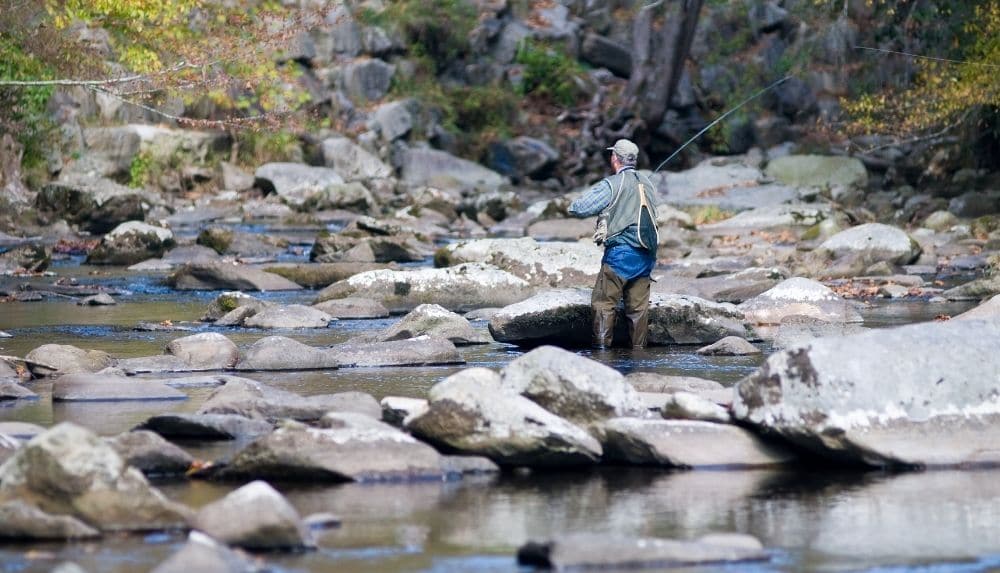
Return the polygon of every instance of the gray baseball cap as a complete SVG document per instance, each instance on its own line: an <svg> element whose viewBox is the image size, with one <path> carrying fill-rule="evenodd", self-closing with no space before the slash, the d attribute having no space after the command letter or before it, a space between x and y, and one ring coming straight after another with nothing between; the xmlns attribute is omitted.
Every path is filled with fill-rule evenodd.
<svg viewBox="0 0 1000 573"><path fill-rule="evenodd" d="M605 148L608 150L614 151L616 155L624 159L632 158L633 160L638 157L639 149L637 145L631 141L626 139L620 139L611 147Z"/></svg>

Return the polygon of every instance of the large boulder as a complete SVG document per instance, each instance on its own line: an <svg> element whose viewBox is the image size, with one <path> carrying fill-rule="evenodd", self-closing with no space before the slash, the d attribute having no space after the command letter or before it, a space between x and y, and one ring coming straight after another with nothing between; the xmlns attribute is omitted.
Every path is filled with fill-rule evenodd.
<svg viewBox="0 0 1000 573"><path fill-rule="evenodd" d="M921 246L903 231L895 227L878 223L869 223L850 228L834 235L820 245L819 250L830 253L836 257L852 256L859 259L868 265L883 261L894 264L905 265L914 262L921 253Z"/></svg>
<svg viewBox="0 0 1000 573"><path fill-rule="evenodd" d="M833 458L879 466L952 466L995 465L1000 462L1000 452L994 447L1000 437L1000 380L992 374L1000 370L994 346L1000 335L1000 323L993 321L951 321L926 323L841 337L821 338L773 354L757 372L739 383L732 411L737 418Z"/></svg>
<svg viewBox="0 0 1000 573"><path fill-rule="evenodd" d="M333 318L321 310L307 306L295 304L291 305L277 305L268 307L245 319L242 325L252 328L272 329L277 328L326 328Z"/></svg>
<svg viewBox="0 0 1000 573"><path fill-rule="evenodd" d="M34 505L47 513L72 516L102 531L186 528L192 512L188 508L167 499L149 483L139 470L128 466L111 447L90 431L70 423L61 423L30 441L0 467L0 500L18 499Z"/></svg>
<svg viewBox="0 0 1000 573"><path fill-rule="evenodd" d="M559 152L547 143L541 140L525 136L520 136L494 143L489 146L488 165L502 175L510 177L516 182L528 177L539 180L547 178L550 174L553 166L557 163L560 157Z"/></svg>
<svg viewBox="0 0 1000 573"><path fill-rule="evenodd" d="M51 397L54 402L105 401L187 400L187 395L160 382L121 376L117 374L97 372L99 373L74 373L62 375L53 381Z"/></svg>
<svg viewBox="0 0 1000 573"><path fill-rule="evenodd" d="M518 564L562 571L575 570L611 570L616 571L640 569L661 570L665 568L722 568L726 565L767 561L770 557L758 540L749 536L733 534L711 534L692 541L686 541L658 538L639 538L605 534L576 533L562 535L541 542L531 541L518 549Z"/></svg>
<svg viewBox="0 0 1000 573"><path fill-rule="evenodd" d="M491 338L485 334L474 329L467 319L436 304L422 304L381 333L374 335L373 341L382 342L396 340L403 340L425 335L446 339L457 345L483 344L491 342Z"/></svg>
<svg viewBox="0 0 1000 573"><path fill-rule="evenodd" d="M316 302L349 297L363 296L379 301L392 312L405 312L425 303L438 304L452 311L466 311L479 308L504 306L526 299L534 290L528 282L493 266L470 263L442 269L396 270L380 270L361 273L331 285L318 293Z"/></svg>
<svg viewBox="0 0 1000 573"><path fill-rule="evenodd" d="M340 262L332 262L330 263L281 263L264 267L265 271L282 276L306 288L320 289L338 281L346 279L361 272L390 268L390 263Z"/></svg>
<svg viewBox="0 0 1000 573"><path fill-rule="evenodd" d="M670 204L679 207L687 206L712 207L728 211L739 211L791 202L799 198L800 191L794 186L765 183L766 178L759 169L734 161L723 160L709 159L688 170L677 172L663 170L651 177L661 197L669 197Z"/></svg>
<svg viewBox="0 0 1000 573"><path fill-rule="evenodd" d="M193 527L227 544L255 550L297 550L311 547L315 545L310 531L289 501L264 481L254 481L201 508L191 523Z"/></svg>
<svg viewBox="0 0 1000 573"><path fill-rule="evenodd" d="M364 414L376 419L381 416L381 408L378 403L372 396L359 392L344 392L333 394L312 395L307 397L268 386L262 383L246 379L238 379L229 382L213 392L198 410L196 414L234 414L254 419L275 420L286 418L302 421L316 421L328 412L348 412Z"/></svg>
<svg viewBox="0 0 1000 573"><path fill-rule="evenodd" d="M115 360L106 352L95 350L85 350L70 345L50 344L45 344L34 349L26 355L25 360L34 375L40 377L49 376L55 373L63 374L81 372L96 372L115 365Z"/></svg>
<svg viewBox="0 0 1000 573"><path fill-rule="evenodd" d="M491 317L489 327L493 338L498 341L524 345L554 344L562 346L584 346L590 343L592 330L592 311L589 291L582 289L559 289L540 293L526 300L503 308ZM727 336L755 337L753 331L745 324L742 316L732 304L717 303L689 296L653 293L650 298L649 331L649 345L712 343ZM617 322L616 340L624 340L627 336L625 318L620 316Z"/></svg>
<svg viewBox="0 0 1000 573"><path fill-rule="evenodd" d="M447 339L436 336L422 335L414 338L378 342L351 342L334 345L327 352L343 366L373 367L390 366L412 366L458 364L463 364L464 360L452 342Z"/></svg>
<svg viewBox="0 0 1000 573"><path fill-rule="evenodd" d="M794 461L794 455L784 447L763 441L749 431L730 424L688 420L664 420L629 418L616 418L601 424L602 440L605 459L633 464L706 469L764 467L784 464Z"/></svg>
<svg viewBox="0 0 1000 573"><path fill-rule="evenodd" d="M128 221L118 225L104 236L98 246L87 255L87 264L131 265L151 258L160 257L168 249L174 245L173 233L168 229L151 225L137 221Z"/></svg>
<svg viewBox="0 0 1000 573"><path fill-rule="evenodd" d="M255 185L262 188L266 193L275 193L287 203L293 206L298 206L303 204L309 199L325 191L331 187L343 184L344 180L335 170L327 167L316 167L295 163L278 163L262 164L255 172Z"/></svg>
<svg viewBox="0 0 1000 573"><path fill-rule="evenodd" d="M323 417L320 428L312 428L297 424L288 424L257 440L238 453L219 476L223 478L251 478L318 481L376 481L439 478L443 476L442 457L436 450L396 428L367 416L349 413L330 413Z"/></svg>
<svg viewBox="0 0 1000 573"><path fill-rule="evenodd" d="M230 368L235 365L239 357L239 350L235 344L222 334L209 332L196 334L175 339L168 343L165 350L168 355L176 356L189 365L194 370L217 370Z"/></svg>
<svg viewBox="0 0 1000 573"><path fill-rule="evenodd" d="M246 439L269 433L273 430L272 424L264 420L233 414L161 414L151 417L135 428L139 430L149 430L169 439L220 440L237 440Z"/></svg>
<svg viewBox="0 0 1000 573"><path fill-rule="evenodd" d="M347 181L366 181L372 179L388 178L394 175L393 170L377 157L345 137L333 137L325 139L322 143L321 148L325 165L334 169Z"/></svg>
<svg viewBox="0 0 1000 573"><path fill-rule="evenodd" d="M506 179L502 175L471 161L454 156L444 151L426 148L413 148L405 150L402 157L401 178L404 183L412 187L429 186L447 189L490 191L495 190L505 183Z"/></svg>
<svg viewBox="0 0 1000 573"><path fill-rule="evenodd" d="M165 280L168 285L178 290L226 290L273 291L302 290L301 286L283 277L248 266L223 263L192 263L182 267Z"/></svg>
<svg viewBox="0 0 1000 573"><path fill-rule="evenodd" d="M137 190L119 184L107 179L87 179L69 182L53 182L45 185L37 195L35 205L41 213L53 219L63 219L78 226L80 230L96 234L109 232L124 221L144 220L146 208L144 195Z"/></svg>
<svg viewBox="0 0 1000 573"><path fill-rule="evenodd" d="M863 188L867 185L868 175L864 164L857 158L834 156L808 155L789 155L771 160L765 170L766 174L788 185L803 187L852 187Z"/></svg>
<svg viewBox="0 0 1000 573"><path fill-rule="evenodd" d="M775 325L781 323L784 318L792 316L804 316L831 322L861 322L862 318L854 304L838 295L827 287L816 281L800 277L794 277L784 281L758 296L739 304L736 308L743 313L748 323L762 325Z"/></svg>
<svg viewBox="0 0 1000 573"><path fill-rule="evenodd" d="M236 367L240 370L298 370L331 369L338 368L341 364L337 357L325 350L309 346L287 337L279 336L269 336L258 340L245 350Z"/></svg>
<svg viewBox="0 0 1000 573"><path fill-rule="evenodd" d="M603 250L591 241L573 242L539 242L530 237L514 239L482 239L452 243L443 248L435 257L436 264L445 263L449 265L474 262L489 264L508 272L536 286L564 287L577 286L592 286L599 271Z"/></svg>
<svg viewBox="0 0 1000 573"><path fill-rule="evenodd" d="M473 368L456 373L430 389L428 407L405 421L406 428L418 436L440 446L466 454L484 455L502 466L566 466L595 464L602 454L601 445L583 429L555 415L533 402L505 388L498 373L484 368Z"/></svg>
<svg viewBox="0 0 1000 573"><path fill-rule="evenodd" d="M643 415L645 408L638 394L617 370L595 361L553 346L542 346L516 359L507 365L502 372L502 382L505 387L537 403L550 412L576 423L586 424L615 417Z"/></svg>

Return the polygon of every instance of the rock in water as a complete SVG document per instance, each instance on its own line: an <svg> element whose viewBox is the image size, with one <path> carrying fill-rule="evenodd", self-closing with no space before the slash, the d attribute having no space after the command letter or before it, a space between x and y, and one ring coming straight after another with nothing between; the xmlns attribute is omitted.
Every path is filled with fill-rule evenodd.
<svg viewBox="0 0 1000 573"><path fill-rule="evenodd" d="M753 324L780 324L783 318L791 316L806 316L830 322L862 322L862 317L853 304L839 296L830 289L818 282L807 278L795 277L786 280L769 290L738 305L737 309L745 314L747 321Z"/></svg>
<svg viewBox="0 0 1000 573"><path fill-rule="evenodd" d="M168 500L156 489L151 486L139 470L128 466L111 447L90 431L70 423L62 423L34 438L20 449L0 467L0 500L18 499L33 504L46 513L72 516L103 531L186 528L192 512L187 507Z"/></svg>
<svg viewBox="0 0 1000 573"><path fill-rule="evenodd" d="M295 509L288 500L264 481L254 481L232 492L221 499L202 507L197 514L192 525L196 528L227 544L258 550L295 550L314 546L311 533Z"/></svg>
<svg viewBox="0 0 1000 573"><path fill-rule="evenodd" d="M758 371L739 383L733 406L733 416L830 457L853 463L861 462L877 466L916 466L997 465L1000 459L1000 379L994 374L1000 370L1000 357L995 348L1000 336L1000 322L952 321L943 323L926 323L847 336L816 339L772 355Z"/></svg>
<svg viewBox="0 0 1000 573"><path fill-rule="evenodd" d="M179 550L155 568L151 573L190 573L203 571L217 573L254 573L262 570L255 562L245 555L217 542L207 535L198 531L191 531L187 543Z"/></svg>
<svg viewBox="0 0 1000 573"><path fill-rule="evenodd" d="M718 567L723 564L759 561L766 561L769 557L757 539L747 536L739 535L707 536L693 541L653 538L620 537L615 535L582 533L562 535L544 542L529 542L518 550L518 562L522 565L530 565L557 570L607 570L662 569L677 567L709 566Z"/></svg>
<svg viewBox="0 0 1000 573"><path fill-rule="evenodd" d="M257 440L237 454L220 475L224 478L255 478L336 482L345 481L395 481L417 479L436 479L443 476L442 458L433 448L392 426L360 414L331 412L322 419L320 429L289 422L271 434Z"/></svg>
<svg viewBox="0 0 1000 573"><path fill-rule="evenodd" d="M486 368L472 368L460 372L435 385L430 391L428 408L405 420L405 428L432 442L465 454L484 455L500 465L555 466L589 465L597 462L602 452L599 443L581 428L551 413L535 403L503 387L499 374Z"/></svg>

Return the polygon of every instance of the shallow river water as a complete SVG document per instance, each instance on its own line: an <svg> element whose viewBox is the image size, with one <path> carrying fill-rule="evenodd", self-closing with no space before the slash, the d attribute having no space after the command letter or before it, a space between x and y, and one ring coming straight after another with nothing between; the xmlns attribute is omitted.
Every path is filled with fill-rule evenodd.
<svg viewBox="0 0 1000 573"><path fill-rule="evenodd" d="M739 532L757 536L771 552L770 562L729 567L732 571L1000 571L1000 470L892 473L815 467L784 471L670 471L658 469L605 467L559 472L514 472L494 477L408 484L336 485L275 484L302 513L331 512L342 518L343 526L320 533L318 551L261 556L274 570L313 572L506 572L519 571L514 555L519 544L563 532L605 532L623 535L692 538L711 532ZM84 308L68 300L0 304L0 329L14 336L0 341L0 354L21 356L43 343L61 343L104 350L119 358L161 354L167 341L188 333L131 331L139 321L196 321L215 293L176 293L158 285L160 277L64 265L54 269L61 275L78 277L81 283L108 284L128 292L115 307ZM515 347L495 344L460 348L466 366L398 368L361 368L277 374L250 373L250 377L305 395L360 389L379 398L388 395L423 397L432 384L469 365L499 368L522 353ZM0 543L0 572L48 571L63 560L72 560L91 572L149 571L185 542L180 532L148 535L112 535L95 542L17 545ZM211 389L186 389L190 399L180 402L110 403L52 403L47 382L31 383L40 400L0 406L0 421L28 421L46 426L70 420L106 436L126 431L157 412L197 410ZM754 370L762 358L698 357L694 347L670 347L631 352L582 353L624 372L644 371L709 378L730 385ZM866 326L879 327L929 320L938 314L957 314L969 305L914 303L879 303L865 309ZM325 330L281 332L311 345L328 345L386 327L396 319L337 322ZM169 497L197 508L231 491L235 485L196 481L156 482ZM181 444L199 459L229 457L240 444L211 445ZM216 329L244 346L269 333L247 329ZM265 294L282 302L309 302L315 293Z"/></svg>

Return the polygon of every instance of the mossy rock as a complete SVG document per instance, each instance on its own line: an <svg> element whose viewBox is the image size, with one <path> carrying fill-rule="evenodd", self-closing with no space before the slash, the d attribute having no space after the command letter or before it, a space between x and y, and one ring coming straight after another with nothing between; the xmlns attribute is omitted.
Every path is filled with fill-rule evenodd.
<svg viewBox="0 0 1000 573"><path fill-rule="evenodd" d="M199 234L196 241L197 244L211 248L220 254L225 254L228 250L233 240L233 230L216 227L211 227L202 230Z"/></svg>
<svg viewBox="0 0 1000 573"><path fill-rule="evenodd" d="M440 268L452 266L456 264L456 261L454 260L452 251L445 247L440 247L435 252L433 258L434 265L436 268Z"/></svg>

